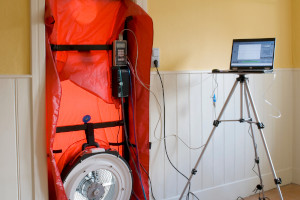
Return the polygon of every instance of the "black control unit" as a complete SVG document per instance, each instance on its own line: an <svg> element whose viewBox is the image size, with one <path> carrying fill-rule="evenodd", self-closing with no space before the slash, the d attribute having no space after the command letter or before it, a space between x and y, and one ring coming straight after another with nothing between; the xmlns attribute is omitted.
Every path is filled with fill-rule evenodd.
<svg viewBox="0 0 300 200"><path fill-rule="evenodd" d="M112 67L112 93L113 97L118 98L127 97L129 96L130 84L130 75L128 67Z"/></svg>

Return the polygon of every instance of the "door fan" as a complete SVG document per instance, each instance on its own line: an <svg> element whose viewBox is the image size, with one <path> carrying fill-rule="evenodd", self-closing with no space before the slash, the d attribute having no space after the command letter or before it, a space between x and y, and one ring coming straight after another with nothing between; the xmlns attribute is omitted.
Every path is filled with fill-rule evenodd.
<svg viewBox="0 0 300 200"><path fill-rule="evenodd" d="M132 172L127 162L120 156L118 152L109 149L99 148L99 144L95 141L94 134L94 128L103 128L123 125L123 121L96 123L88 123L91 118L88 114L83 119L84 124L82 125L59 127L58 126L56 132L65 132L83 130L85 131L87 143L83 143L81 153L65 166L61 174L61 176L68 200L125 200L130 199L132 188Z"/></svg>
<svg viewBox="0 0 300 200"><path fill-rule="evenodd" d="M112 151L99 148L84 150L74 161L65 168L62 174L62 178L64 186L68 199L73 200L122 200L129 199L131 195L132 185L132 176L131 171L127 163L116 151Z"/></svg>

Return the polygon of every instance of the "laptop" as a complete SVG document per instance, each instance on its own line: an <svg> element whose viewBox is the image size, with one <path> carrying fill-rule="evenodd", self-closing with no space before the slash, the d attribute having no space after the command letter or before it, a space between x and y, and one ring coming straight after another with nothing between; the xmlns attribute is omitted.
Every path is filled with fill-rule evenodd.
<svg viewBox="0 0 300 200"><path fill-rule="evenodd" d="M275 50L275 46L276 38L261 38L259 39L234 39L233 42L232 49L230 66L230 70L220 70L216 69L212 70L212 73L269 73L273 72L274 60Z"/></svg>

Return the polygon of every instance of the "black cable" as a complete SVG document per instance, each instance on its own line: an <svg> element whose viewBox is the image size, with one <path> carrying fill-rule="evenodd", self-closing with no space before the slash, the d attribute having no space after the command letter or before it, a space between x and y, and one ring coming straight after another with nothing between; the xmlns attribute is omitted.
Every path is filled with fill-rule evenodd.
<svg viewBox="0 0 300 200"><path fill-rule="evenodd" d="M189 200L190 191L191 185L191 183L190 183L188 188L187 197L186 195L186 200Z"/></svg>
<svg viewBox="0 0 300 200"><path fill-rule="evenodd" d="M149 181L151 191L151 195L154 200L156 200L155 195L154 197L153 191L152 182L149 174L142 164L140 162L140 165L145 173L146 173L147 176ZM133 152L136 158L137 158L137 154L133 149Z"/></svg>
<svg viewBox="0 0 300 200"><path fill-rule="evenodd" d="M198 200L200 200L194 193L190 192L188 193L190 194L196 198Z"/></svg>
<svg viewBox="0 0 300 200"><path fill-rule="evenodd" d="M139 199L136 194L135 194L133 190L132 189L132 193L134 197L138 200L139 200Z"/></svg>
<svg viewBox="0 0 300 200"><path fill-rule="evenodd" d="M130 157L133 164L136 172L139 178L141 184L142 190L143 188L143 193L145 200L147 200L144 190L142 180L136 165L133 159L133 156L131 154L130 148L128 135L127 131L127 127L125 119L125 113L123 107L124 109L124 101L122 97L121 100L122 108L122 112L124 123L124 132L126 144L127 148L129 152L129 157Z"/></svg>
<svg viewBox="0 0 300 200"><path fill-rule="evenodd" d="M157 73L160 79L162 89L163 103L163 132L164 138L163 136L164 143L164 147L166 155L167 158L172 167L182 176L188 180L189 180L187 176L186 176L176 168L170 159L168 154L166 142L166 138L165 121L165 100L164 89L164 85L160 74L158 68L158 61L156 60L155 59L154 63ZM193 194L191 195L196 196L191 192L190 191L190 184L192 183L189 183L189 190L187 194L187 199L189 199L189 194Z"/></svg>
<svg viewBox="0 0 300 200"><path fill-rule="evenodd" d="M124 108L125 108L124 104L124 100L122 96L121 98L122 111L122 115L124 124L124 132L126 145L125 146L127 147L129 154L129 156L133 164L137 174L140 181L141 186L143 194L145 200L147 200L144 188L142 181L141 174L137 167L130 150L129 139L127 131L127 127L126 122L125 112ZM122 83L122 75L120 71L120 77ZM121 93L123 96L123 90L121 86ZM133 194L136 194L133 192L132 190Z"/></svg>
<svg viewBox="0 0 300 200"><path fill-rule="evenodd" d="M151 194L154 200L156 200L156 199L153 193L152 182L150 177L148 173L140 162L138 162L142 168L143 170L147 175L150 185L151 190ZM137 150L138 151L136 147L134 150L133 148L133 152L137 160L138 160L138 154ZM130 78L130 82L131 94L133 94L132 89L131 78L129 75ZM132 96L131 99L132 107L134 107L132 99Z"/></svg>
<svg viewBox="0 0 300 200"><path fill-rule="evenodd" d="M146 173L147 176L149 181L151 191L151 195L154 200L156 200L155 195L154 197L153 191L152 182L149 174L142 164L140 162L140 165L145 173ZM136 158L137 158L137 154L134 150L133 148L133 152Z"/></svg>
<svg viewBox="0 0 300 200"><path fill-rule="evenodd" d="M152 186L152 182L150 177L148 173L145 169L141 163L140 164L140 165L145 173L147 174L149 181L150 185L151 193L153 199L156 200L155 195L154 197Z"/></svg>
<svg viewBox="0 0 300 200"><path fill-rule="evenodd" d="M157 73L160 79L162 89L163 101L163 131L164 139L163 137L164 143L164 147L167 158L172 167L181 175L188 180L188 177L186 176L176 168L170 159L168 153L166 143L166 139L165 122L165 102L164 87L161 76L159 72L157 67L156 66Z"/></svg>
<svg viewBox="0 0 300 200"><path fill-rule="evenodd" d="M261 198L261 196L262 190L261 190L256 187L253 191L256 195L258 190L259 191L258 193L259 199L262 199L262 198L270 200L268 197L263 197ZM252 140L254 141L253 129L252 131L251 128L252 124L249 124L249 126L248 133ZM258 173L255 169L256 166L259 167L257 162L255 160L254 165L252 168L252 171L255 173L258 178L260 178L259 174ZM257 143L255 142L254 144L255 152L257 152ZM250 110L250 103L247 104L248 110ZM245 198L239 197L238 196L237 200L239 199L243 199L242 200ZM263 187L263 185L260 186ZM251 131L251 134L250 132Z"/></svg>
<svg viewBox="0 0 300 200"><path fill-rule="evenodd" d="M119 143L119 135L121 126L120 128L120 125L118 130L117 137L117 143ZM121 117L120 116L120 109L118 109L119 120L119 122ZM118 151L120 154L120 146L118 146Z"/></svg>

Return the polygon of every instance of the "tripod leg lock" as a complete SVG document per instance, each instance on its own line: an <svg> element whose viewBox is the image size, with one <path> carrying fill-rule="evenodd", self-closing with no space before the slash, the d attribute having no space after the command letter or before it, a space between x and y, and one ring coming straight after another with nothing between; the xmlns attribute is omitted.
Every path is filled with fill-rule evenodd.
<svg viewBox="0 0 300 200"><path fill-rule="evenodd" d="M282 183L282 182L281 178L276 178L278 179L274 179L276 185L278 185Z"/></svg>
<svg viewBox="0 0 300 200"><path fill-rule="evenodd" d="M246 81L246 80L249 78L245 77L245 75L239 75L239 76L236 80L242 83Z"/></svg>
<svg viewBox="0 0 300 200"><path fill-rule="evenodd" d="M217 120L214 120L213 124L215 127L219 127L218 126L221 122Z"/></svg>
<svg viewBox="0 0 300 200"><path fill-rule="evenodd" d="M262 122L259 122L255 124L258 126L258 129L262 129L265 128L264 124Z"/></svg>
<svg viewBox="0 0 300 200"><path fill-rule="evenodd" d="M196 169L192 169L191 174L196 175L197 171Z"/></svg>
<svg viewBox="0 0 300 200"><path fill-rule="evenodd" d="M262 190L263 189L263 185L258 184L256 187L257 190Z"/></svg>
<svg viewBox="0 0 300 200"><path fill-rule="evenodd" d="M258 164L259 164L260 160L258 156L255 160L255 163Z"/></svg>

